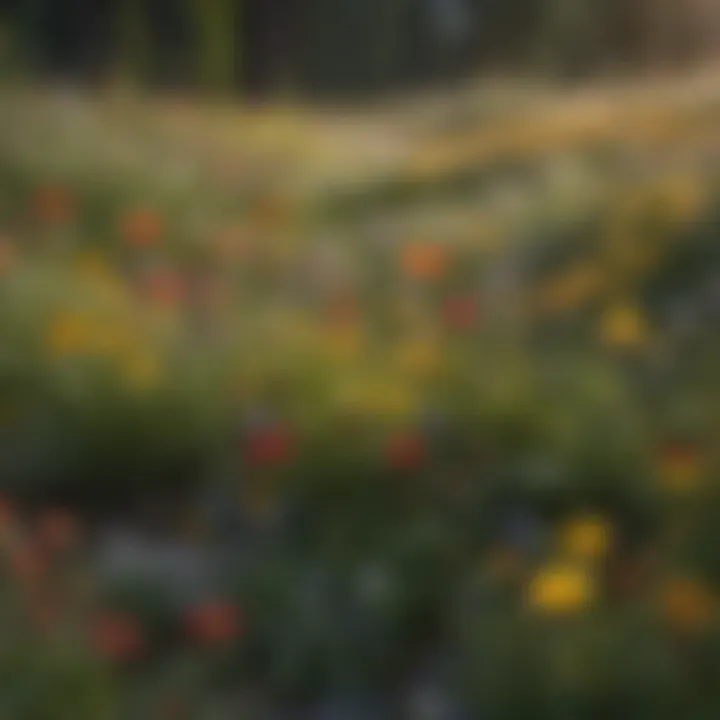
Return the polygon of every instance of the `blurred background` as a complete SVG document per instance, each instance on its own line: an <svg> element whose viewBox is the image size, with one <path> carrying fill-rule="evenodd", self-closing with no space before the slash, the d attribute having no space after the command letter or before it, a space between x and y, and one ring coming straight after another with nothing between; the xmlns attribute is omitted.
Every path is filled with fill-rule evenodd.
<svg viewBox="0 0 720 720"><path fill-rule="evenodd" d="M720 242L720 1L709 0L0 0L0 717L10 720L657 720L712 720L720 714Z"/></svg>

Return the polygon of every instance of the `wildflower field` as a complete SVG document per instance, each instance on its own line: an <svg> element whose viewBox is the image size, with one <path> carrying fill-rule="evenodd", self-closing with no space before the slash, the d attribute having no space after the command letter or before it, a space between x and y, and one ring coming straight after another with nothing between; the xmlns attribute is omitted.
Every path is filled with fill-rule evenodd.
<svg viewBox="0 0 720 720"><path fill-rule="evenodd" d="M475 94L424 114L399 107L340 117L285 108L246 111L2 90L0 108L0 717L21 720L338 719L438 720L716 718L720 710L720 486L717 479L720 430L720 82L713 76L697 81L590 93L556 101Z"/></svg>

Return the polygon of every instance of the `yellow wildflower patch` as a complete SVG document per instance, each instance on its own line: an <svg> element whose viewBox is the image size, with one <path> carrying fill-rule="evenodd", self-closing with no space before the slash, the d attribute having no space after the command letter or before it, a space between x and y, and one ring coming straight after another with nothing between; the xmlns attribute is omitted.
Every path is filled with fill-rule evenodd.
<svg viewBox="0 0 720 720"><path fill-rule="evenodd" d="M649 327L645 316L641 309L632 305L618 305L607 309L603 314L601 321L601 338L607 346L618 348L630 348L642 346L649 340Z"/></svg>
<svg viewBox="0 0 720 720"><path fill-rule="evenodd" d="M532 609L544 613L558 615L577 612L586 608L595 600L597 593L597 585L595 580L587 570L577 565L553 563L539 569L529 585L528 592L528 602Z"/></svg>
<svg viewBox="0 0 720 720"><path fill-rule="evenodd" d="M367 339L364 328L359 323L344 323L331 326L326 332L323 339L324 349L332 361L349 361L357 359L366 347Z"/></svg>
<svg viewBox="0 0 720 720"><path fill-rule="evenodd" d="M392 353L393 364L402 374L415 379L425 379L436 374L441 367L443 360L443 350L441 342L437 338L429 337L413 337L402 340L397 344Z"/></svg>
<svg viewBox="0 0 720 720"><path fill-rule="evenodd" d="M381 376L358 374L353 374L344 377L339 381L335 396L337 404L346 411L368 416L391 418L395 419L412 417L416 412L418 399L412 388L407 384L396 378Z"/></svg>
<svg viewBox="0 0 720 720"><path fill-rule="evenodd" d="M45 345L50 355L54 357L62 357L82 353L88 349L91 336L91 329L86 319L77 313L59 313L51 320L45 336Z"/></svg>
<svg viewBox="0 0 720 720"><path fill-rule="evenodd" d="M599 515L586 515L572 518L561 528L561 543L564 551L570 556L581 559L598 559L605 555L611 547L613 536L612 525L603 517Z"/></svg>

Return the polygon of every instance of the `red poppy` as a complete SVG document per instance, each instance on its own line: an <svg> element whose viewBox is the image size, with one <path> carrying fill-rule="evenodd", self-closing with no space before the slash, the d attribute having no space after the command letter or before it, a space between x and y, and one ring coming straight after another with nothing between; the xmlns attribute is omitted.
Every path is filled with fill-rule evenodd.
<svg viewBox="0 0 720 720"><path fill-rule="evenodd" d="M200 644L208 646L223 646L235 640L241 631L241 619L239 611L233 604L220 601L206 603L191 609L186 619L186 627L191 637Z"/></svg>
<svg viewBox="0 0 720 720"><path fill-rule="evenodd" d="M165 271L152 274L147 280L145 286L145 291L151 301L159 305L172 307L181 303L185 298L187 293L187 289L185 280L181 274L173 271Z"/></svg>
<svg viewBox="0 0 720 720"><path fill-rule="evenodd" d="M256 467L276 467L287 463L294 453L295 445L292 433L284 427L271 427L252 432L246 443L246 458L249 464Z"/></svg>
<svg viewBox="0 0 720 720"><path fill-rule="evenodd" d="M103 657L116 663L125 663L137 659L144 651L146 647L146 640L141 627L137 620L131 616L115 612L102 613L91 624L91 643L96 652Z"/></svg>
<svg viewBox="0 0 720 720"><path fill-rule="evenodd" d="M458 296L445 301L444 314L447 322L450 327L456 330L469 330L476 326L479 319L479 310L477 302L472 296Z"/></svg>
<svg viewBox="0 0 720 720"><path fill-rule="evenodd" d="M164 232L164 225L162 217L152 210L140 209L129 212L122 218L121 231L124 241L132 247L141 248L153 247L161 243Z"/></svg>
<svg viewBox="0 0 720 720"><path fill-rule="evenodd" d="M390 439L387 448L387 454L390 465L393 469L401 471L413 471L419 469L425 460L426 456L426 446L424 440L420 435L413 433L407 433L395 436Z"/></svg>

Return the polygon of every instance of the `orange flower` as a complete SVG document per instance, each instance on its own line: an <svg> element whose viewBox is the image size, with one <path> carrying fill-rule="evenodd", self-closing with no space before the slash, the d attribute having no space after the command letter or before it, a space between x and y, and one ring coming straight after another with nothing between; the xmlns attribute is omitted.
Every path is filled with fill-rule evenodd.
<svg viewBox="0 0 720 720"><path fill-rule="evenodd" d="M54 553L64 553L70 551L78 545L80 538L80 527L76 518L70 512L60 509L46 511L39 519L37 530L40 541L44 547Z"/></svg>
<svg viewBox="0 0 720 720"><path fill-rule="evenodd" d="M428 281L437 281L445 275L448 267L448 259L446 250L440 244L424 243L411 243L404 248L401 259L402 269L407 276L415 280Z"/></svg>
<svg viewBox="0 0 720 720"><path fill-rule="evenodd" d="M641 309L631 305L620 305L616 307L612 307L605 311L601 319L601 339L608 347L630 349L644 346L648 342L650 334L648 323L644 313Z"/></svg>
<svg viewBox="0 0 720 720"><path fill-rule="evenodd" d="M122 218L121 233L124 240L128 245L137 248L147 248L156 246L161 243L164 232L164 223L160 215L150 209L139 209L130 212Z"/></svg>
<svg viewBox="0 0 720 720"><path fill-rule="evenodd" d="M208 646L219 646L226 645L234 640L239 635L241 628L241 620L239 612L235 606L226 602L211 602L193 608L188 615L186 625L191 637L200 644Z"/></svg>
<svg viewBox="0 0 720 720"><path fill-rule="evenodd" d="M714 617L715 604L712 595L706 586L698 580L693 578L679 578L670 581L665 588L662 598L663 611L667 621L675 628L679 630L698 631L704 629L710 625Z"/></svg>
<svg viewBox="0 0 720 720"><path fill-rule="evenodd" d="M75 202L71 194L65 189L61 187L46 187L38 190L32 201L32 214L40 221L49 225L61 225L70 221L73 217L75 213Z"/></svg>
<svg viewBox="0 0 720 720"><path fill-rule="evenodd" d="M93 621L90 630L91 645L98 654L107 659L119 663L130 662L138 658L144 651L146 647L146 642L144 634L140 625L135 618L121 613L109 612L100 615Z"/></svg>
<svg viewBox="0 0 720 720"><path fill-rule="evenodd" d="M426 449L424 441L419 435L412 433L405 433L391 438L387 447L387 454L390 465L393 469L403 471L413 471L419 469L422 465L426 456Z"/></svg>

